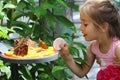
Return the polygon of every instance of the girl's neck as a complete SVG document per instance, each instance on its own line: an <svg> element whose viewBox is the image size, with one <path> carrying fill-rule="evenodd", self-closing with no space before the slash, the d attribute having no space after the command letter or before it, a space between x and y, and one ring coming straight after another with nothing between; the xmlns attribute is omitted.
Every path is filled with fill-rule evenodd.
<svg viewBox="0 0 120 80"><path fill-rule="evenodd" d="M106 38L98 40L99 44L99 48L102 53L107 53L109 50L113 41L113 38L107 38L105 39Z"/></svg>

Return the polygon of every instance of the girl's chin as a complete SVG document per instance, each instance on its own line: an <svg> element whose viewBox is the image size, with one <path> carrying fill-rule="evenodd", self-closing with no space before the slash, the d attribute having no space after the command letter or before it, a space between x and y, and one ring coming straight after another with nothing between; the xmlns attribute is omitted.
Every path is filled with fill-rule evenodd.
<svg viewBox="0 0 120 80"><path fill-rule="evenodd" d="M92 41L90 40L84 39L87 41Z"/></svg>
<svg viewBox="0 0 120 80"><path fill-rule="evenodd" d="M86 38L84 39L87 41L92 41L92 39Z"/></svg>

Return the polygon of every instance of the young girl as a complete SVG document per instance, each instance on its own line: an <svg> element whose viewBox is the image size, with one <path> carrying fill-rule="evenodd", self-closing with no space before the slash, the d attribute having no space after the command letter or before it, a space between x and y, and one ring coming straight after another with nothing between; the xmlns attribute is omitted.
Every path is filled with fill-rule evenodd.
<svg viewBox="0 0 120 80"><path fill-rule="evenodd" d="M83 64L79 64L75 62L72 56L71 56L68 48L69 48L68 44L60 45L61 48L60 53L64 60L72 71L78 76L81 78L82 77L86 75L89 71L93 65L93 64L96 58L101 68L97 75L97 80L120 80L120 67L118 66L120 63L120 29L119 16L118 9L114 6L113 2L110 2L113 0L87 0L82 6L80 9L80 17L81 23L80 30L81 30L86 41L92 41L92 44L88 47L87 52L87 63L88 65Z"/></svg>

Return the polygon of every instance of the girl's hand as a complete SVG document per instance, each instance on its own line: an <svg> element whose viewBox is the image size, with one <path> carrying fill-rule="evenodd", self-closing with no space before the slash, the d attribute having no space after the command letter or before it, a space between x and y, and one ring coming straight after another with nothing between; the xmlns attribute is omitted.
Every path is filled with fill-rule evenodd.
<svg viewBox="0 0 120 80"><path fill-rule="evenodd" d="M100 65L101 65L101 61L100 58L96 57L96 62Z"/></svg>
<svg viewBox="0 0 120 80"><path fill-rule="evenodd" d="M66 41L62 38L59 38L55 39L53 43L53 47L58 51L59 51L59 52L61 55L62 56L68 55L69 53L69 47Z"/></svg>
<svg viewBox="0 0 120 80"><path fill-rule="evenodd" d="M69 54L69 46L66 42L64 45L60 45L60 48L62 49L59 50L60 54L64 56Z"/></svg>

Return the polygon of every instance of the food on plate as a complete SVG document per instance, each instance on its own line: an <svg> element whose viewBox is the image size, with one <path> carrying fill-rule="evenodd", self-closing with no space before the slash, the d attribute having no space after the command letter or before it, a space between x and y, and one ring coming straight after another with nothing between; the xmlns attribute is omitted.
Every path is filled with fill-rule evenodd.
<svg viewBox="0 0 120 80"><path fill-rule="evenodd" d="M56 55L56 52L53 47L48 47L48 49L44 49L40 47L36 48L30 47L28 47L28 51L27 55L22 56L20 55L16 55L14 54L14 50L9 51L4 54L6 56L12 58L23 58L21 59L28 58L42 58L54 55L55 53Z"/></svg>
<svg viewBox="0 0 120 80"><path fill-rule="evenodd" d="M28 47L32 47L36 48L40 46L36 43L36 42L31 40L31 39L27 37L28 38L20 38L16 39L16 41L14 43L14 53L13 54L21 56L27 55L28 51Z"/></svg>
<svg viewBox="0 0 120 80"><path fill-rule="evenodd" d="M9 57L20 58L42 58L46 56L50 56L56 53L56 52L53 47L48 47L46 43L44 41L40 40L40 45L36 42L27 37L28 38L20 38L16 39L15 43L14 41L14 46L13 50L6 52L5 55Z"/></svg>
<svg viewBox="0 0 120 80"><path fill-rule="evenodd" d="M44 41L40 40L40 44L42 48L47 49L48 49L48 47L46 43Z"/></svg>

